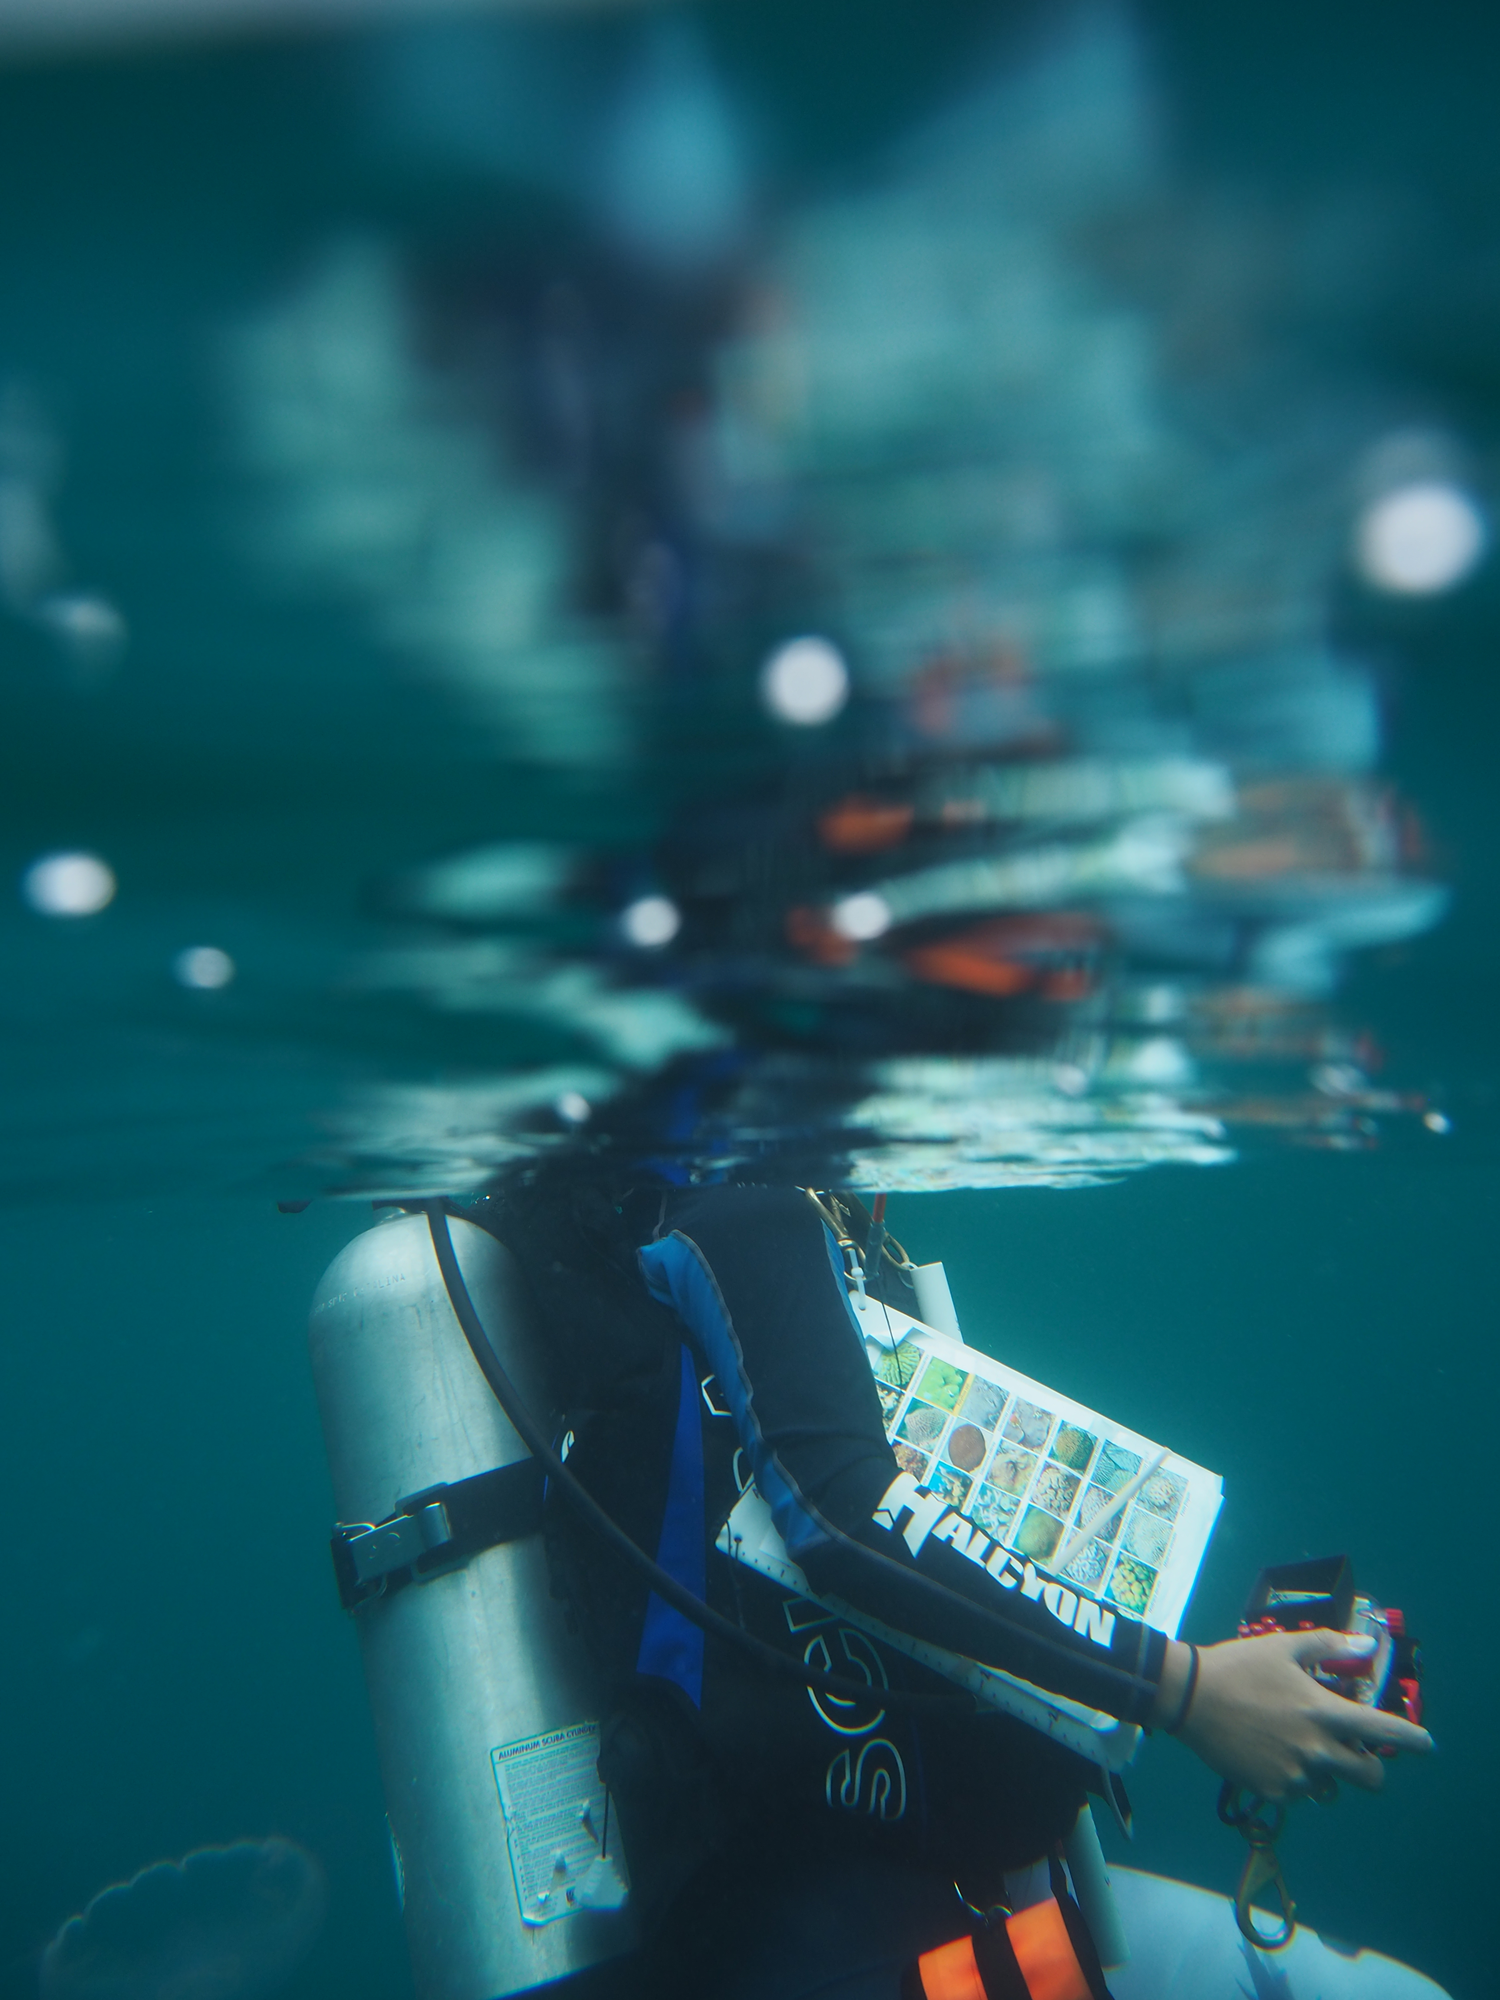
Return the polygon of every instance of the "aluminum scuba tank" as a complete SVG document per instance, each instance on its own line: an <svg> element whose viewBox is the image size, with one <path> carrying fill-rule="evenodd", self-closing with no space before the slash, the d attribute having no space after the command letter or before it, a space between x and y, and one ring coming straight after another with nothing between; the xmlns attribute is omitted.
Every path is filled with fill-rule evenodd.
<svg viewBox="0 0 1500 2000"><path fill-rule="evenodd" d="M378 1225L350 1243L326 1272L312 1306L309 1341L338 1516L334 1560L359 1632L418 2000L501 2000L614 1955L634 1943L616 1834L595 1768L599 1707L587 1660L551 1594L539 1526L540 1472L488 1387L452 1311L423 1215L407 1215ZM511 1253L476 1226L454 1218L449 1227L462 1274L492 1342L529 1406L546 1420L535 1331Z"/></svg>

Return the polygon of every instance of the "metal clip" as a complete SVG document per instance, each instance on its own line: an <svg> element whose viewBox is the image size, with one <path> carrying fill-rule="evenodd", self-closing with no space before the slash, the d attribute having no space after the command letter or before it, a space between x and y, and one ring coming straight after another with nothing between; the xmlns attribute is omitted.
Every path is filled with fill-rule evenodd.
<svg viewBox="0 0 1500 2000"><path fill-rule="evenodd" d="M1250 1846L1235 1895L1236 1922L1243 1937L1261 1951L1279 1951L1289 1945L1296 1930L1296 1908L1285 1881L1274 1845L1284 1826L1285 1806L1275 1804L1270 1821L1260 1815L1266 1802L1256 1794L1242 1800L1240 1789L1226 1782L1219 1795L1218 1812L1221 1821L1236 1828ZM1257 1926L1251 1899L1269 1884L1280 1907L1280 1922L1273 1931L1264 1932Z"/></svg>
<svg viewBox="0 0 1500 2000"><path fill-rule="evenodd" d="M420 1559L448 1545L454 1539L447 1509L440 1501L432 1501L409 1512L400 1512L379 1523L342 1525L334 1532L333 1549L340 1594L346 1610L384 1591L386 1580L396 1572L411 1572Z"/></svg>
<svg viewBox="0 0 1500 2000"><path fill-rule="evenodd" d="M537 1460L525 1457L454 1482L437 1485L399 1499L392 1514L380 1523L339 1524L332 1533L331 1552L341 1603L350 1612L411 1582L425 1583L456 1568L490 1548L537 1534L542 1527L545 1473Z"/></svg>
<svg viewBox="0 0 1500 2000"><path fill-rule="evenodd" d="M431 1502L414 1513L402 1513L350 1537L347 1544L357 1580L364 1585L396 1569L413 1565L422 1555L446 1544L452 1537L447 1512L440 1502Z"/></svg>

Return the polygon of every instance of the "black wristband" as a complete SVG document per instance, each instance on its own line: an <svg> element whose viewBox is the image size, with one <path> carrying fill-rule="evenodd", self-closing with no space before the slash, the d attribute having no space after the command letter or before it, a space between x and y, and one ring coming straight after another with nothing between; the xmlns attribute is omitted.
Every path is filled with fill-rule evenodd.
<svg viewBox="0 0 1500 2000"><path fill-rule="evenodd" d="M1187 1720L1195 1693L1198 1679L1200 1659L1198 1646L1189 1642L1190 1662L1184 1693L1176 1716L1171 1722L1163 1725L1165 1733L1177 1735Z"/></svg>

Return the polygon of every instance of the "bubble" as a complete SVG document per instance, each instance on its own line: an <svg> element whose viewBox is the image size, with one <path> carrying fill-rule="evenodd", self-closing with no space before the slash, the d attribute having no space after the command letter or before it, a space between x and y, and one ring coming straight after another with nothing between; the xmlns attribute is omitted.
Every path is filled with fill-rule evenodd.
<svg viewBox="0 0 1500 2000"><path fill-rule="evenodd" d="M853 893L835 904L830 914L831 926L840 936L850 941L863 942L878 938L890 928L892 913L884 898L872 891Z"/></svg>
<svg viewBox="0 0 1500 2000"><path fill-rule="evenodd" d="M172 961L173 977L184 987L207 990L218 989L228 985L236 975L236 966L229 954L218 947L202 945L183 949Z"/></svg>
<svg viewBox="0 0 1500 2000"><path fill-rule="evenodd" d="M671 942L681 928L681 914L674 902L662 895L648 895L633 902L622 912L619 920L622 932L629 943L643 949L658 949Z"/></svg>
<svg viewBox="0 0 1500 2000"><path fill-rule="evenodd" d="M1441 1111L1431 1110L1423 1115L1422 1124L1431 1132L1438 1135L1446 1135L1452 1131L1452 1120Z"/></svg>
<svg viewBox="0 0 1500 2000"><path fill-rule="evenodd" d="M813 635L790 639L771 654L761 670L761 694L767 708L779 720L805 727L821 726L832 720L847 703L850 686L849 672L841 653L828 641Z"/></svg>
<svg viewBox="0 0 1500 2000"><path fill-rule="evenodd" d="M561 1092L555 1101L554 1108L559 1118L569 1125L581 1125L589 1121L592 1115L592 1106L582 1093L572 1089Z"/></svg>
<svg viewBox="0 0 1500 2000"><path fill-rule="evenodd" d="M1473 496L1447 480L1423 479L1400 485L1371 500L1357 520L1354 557L1361 574L1372 587L1392 594L1427 595L1449 590L1470 574L1482 555L1486 539L1485 521Z"/></svg>
<svg viewBox="0 0 1500 2000"><path fill-rule="evenodd" d="M168 1995L217 2000L265 2000L281 1989L306 1957L322 1927L326 1903L325 1877L317 1859L290 1840L272 1838L190 1853L180 1862L159 1862L127 1882L104 1889L47 1946L40 1965L40 2000L164 2000Z"/></svg>
<svg viewBox="0 0 1500 2000"><path fill-rule="evenodd" d="M41 857L27 869L22 879L22 894L31 907L42 914L61 917L82 917L98 913L114 899L117 886L115 874L101 858L85 852L60 852Z"/></svg>

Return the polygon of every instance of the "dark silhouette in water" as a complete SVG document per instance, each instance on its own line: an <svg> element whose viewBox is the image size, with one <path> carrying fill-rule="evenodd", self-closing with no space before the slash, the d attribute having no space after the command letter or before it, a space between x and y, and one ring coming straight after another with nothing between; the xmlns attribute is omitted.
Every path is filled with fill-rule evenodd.
<svg viewBox="0 0 1500 2000"><path fill-rule="evenodd" d="M261 2000L280 1989L305 1958L321 1931L326 1908L326 1882L320 1861L294 1842L274 1837L195 1851L180 1861L154 1863L127 1883L108 1886L64 1926L41 1956L40 2000Z"/></svg>

